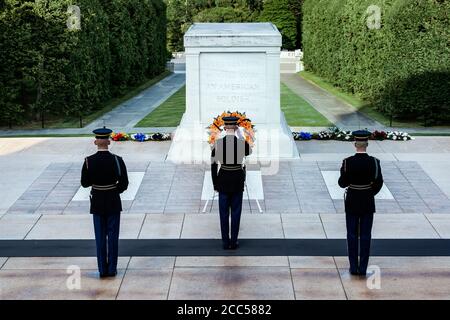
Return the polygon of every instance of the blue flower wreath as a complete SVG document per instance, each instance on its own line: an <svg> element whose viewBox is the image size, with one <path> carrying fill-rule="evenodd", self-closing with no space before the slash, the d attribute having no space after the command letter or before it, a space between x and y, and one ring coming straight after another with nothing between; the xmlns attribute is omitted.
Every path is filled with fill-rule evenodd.
<svg viewBox="0 0 450 320"><path fill-rule="evenodd" d="M134 139L137 141L142 142L146 141L146 139L147 139L145 134L141 133L138 133L134 135Z"/></svg>
<svg viewBox="0 0 450 320"><path fill-rule="evenodd" d="M303 140L311 140L312 138L312 137L311 133L307 132L300 132L300 139Z"/></svg>

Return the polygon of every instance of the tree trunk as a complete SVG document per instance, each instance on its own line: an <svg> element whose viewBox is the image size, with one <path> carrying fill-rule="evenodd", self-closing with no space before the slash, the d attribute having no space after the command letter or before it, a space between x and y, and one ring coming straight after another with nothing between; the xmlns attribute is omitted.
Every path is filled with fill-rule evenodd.
<svg viewBox="0 0 450 320"><path fill-rule="evenodd" d="M37 91L36 106L40 106L42 98L42 85L40 80L39 79ZM45 114L45 109L42 107L40 107L40 113L41 127L44 128L45 126L45 117L44 112Z"/></svg>

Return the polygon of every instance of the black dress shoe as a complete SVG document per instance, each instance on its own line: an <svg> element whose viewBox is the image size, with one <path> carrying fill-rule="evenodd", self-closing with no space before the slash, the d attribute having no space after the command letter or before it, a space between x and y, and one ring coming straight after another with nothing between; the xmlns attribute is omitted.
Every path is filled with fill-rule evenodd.
<svg viewBox="0 0 450 320"><path fill-rule="evenodd" d="M224 250L229 250L230 249L230 245L225 244L222 246Z"/></svg>
<svg viewBox="0 0 450 320"><path fill-rule="evenodd" d="M115 277L117 274L117 270L116 272L110 273L107 274L107 277Z"/></svg>
<svg viewBox="0 0 450 320"><path fill-rule="evenodd" d="M239 243L237 242L233 244L230 246L231 251L232 250L235 250L239 248Z"/></svg>
<svg viewBox="0 0 450 320"><path fill-rule="evenodd" d="M349 268L349 273L354 276L355 276L359 275L359 272L357 271L353 271L350 269Z"/></svg>
<svg viewBox="0 0 450 320"><path fill-rule="evenodd" d="M102 278L107 278L108 276L108 274L106 273L100 273L99 277Z"/></svg>

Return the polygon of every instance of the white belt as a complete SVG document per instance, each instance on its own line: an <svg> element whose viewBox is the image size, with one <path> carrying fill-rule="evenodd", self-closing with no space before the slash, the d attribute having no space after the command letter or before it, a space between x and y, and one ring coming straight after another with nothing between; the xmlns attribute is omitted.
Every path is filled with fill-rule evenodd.
<svg viewBox="0 0 450 320"><path fill-rule="evenodd" d="M94 185L93 183L92 188L92 189L100 191L105 191L116 189L118 184L116 183L117 184L105 185Z"/></svg>

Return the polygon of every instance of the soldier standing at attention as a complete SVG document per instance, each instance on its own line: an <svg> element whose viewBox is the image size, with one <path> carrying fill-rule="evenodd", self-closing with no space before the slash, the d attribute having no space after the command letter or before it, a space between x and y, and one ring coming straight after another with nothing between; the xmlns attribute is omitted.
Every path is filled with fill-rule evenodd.
<svg viewBox="0 0 450 320"><path fill-rule="evenodd" d="M237 121L240 119L236 117L223 117L226 135L215 142L211 155L211 171L214 190L219 192L219 209L223 249L238 249L238 237L245 180L246 176L245 168L243 164L244 157L251 154L251 147L243 138L238 129ZM231 238L230 235L230 224L229 220L231 210ZM220 170L218 171L218 163L220 163Z"/></svg>
<svg viewBox="0 0 450 320"><path fill-rule="evenodd" d="M380 161L376 158L368 155L366 151L371 133L365 130L359 130L352 133L355 139L356 154L343 160L342 166L340 171L339 186L343 188L347 188L346 192L345 203L348 255L349 255L350 271L351 275L360 275L365 276L367 270L370 252L371 236L371 231L373 223L373 217L375 210L375 196L381 189L383 185L383 179L381 170ZM358 263L358 254L360 258Z"/></svg>
<svg viewBox="0 0 450 320"><path fill-rule="evenodd" d="M112 130L104 127L93 131L96 138L94 142L98 149L98 152L86 158L82 167L81 184L84 188L92 187L90 197L90 212L93 216L97 254L98 267L101 278L110 277L114 277L117 273L118 249L120 219L120 215L122 208L120 194L128 188L128 178L126 166L122 158L109 152L108 147L110 144L110 137Z"/></svg>

